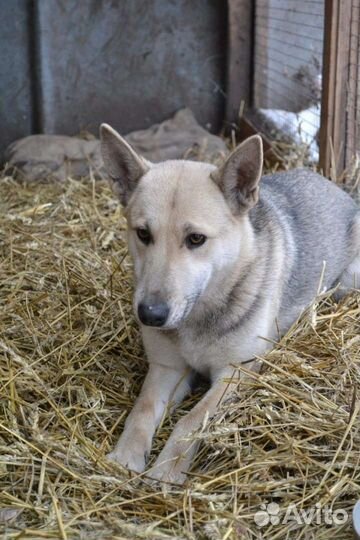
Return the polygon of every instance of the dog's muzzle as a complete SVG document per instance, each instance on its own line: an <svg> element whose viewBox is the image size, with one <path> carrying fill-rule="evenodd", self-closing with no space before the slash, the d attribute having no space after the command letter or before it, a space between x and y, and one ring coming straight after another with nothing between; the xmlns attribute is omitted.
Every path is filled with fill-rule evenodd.
<svg viewBox="0 0 360 540"><path fill-rule="evenodd" d="M169 315L170 309L166 303L164 302L153 303L141 302L138 307L138 316L141 322L145 325L149 326L160 327L164 325Z"/></svg>

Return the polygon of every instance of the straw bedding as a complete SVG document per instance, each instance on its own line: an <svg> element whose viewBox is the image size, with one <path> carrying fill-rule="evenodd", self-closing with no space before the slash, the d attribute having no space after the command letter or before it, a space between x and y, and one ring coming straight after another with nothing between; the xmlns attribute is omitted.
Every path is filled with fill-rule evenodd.
<svg viewBox="0 0 360 540"><path fill-rule="evenodd" d="M4 172L0 184L0 525L1 538L126 539L148 538L159 539L344 539L352 538L350 517L344 524L328 525L323 518L306 523L283 519L290 504L305 513L313 508L350 511L360 492L359 372L360 356L360 295L353 294L337 306L328 295L320 298L264 359L264 371L239 387L233 381L234 395L196 435L202 442L188 487L163 490L161 485L150 485L103 459L121 432L124 421L138 393L147 366L131 308L131 269L124 240L125 224L121 210L105 182L81 181L29 184L18 182ZM165 415L154 440L154 456L159 452L175 422L199 397L202 390L189 397L174 416ZM259 526L253 517L270 502L279 504L279 512L267 525Z"/></svg>

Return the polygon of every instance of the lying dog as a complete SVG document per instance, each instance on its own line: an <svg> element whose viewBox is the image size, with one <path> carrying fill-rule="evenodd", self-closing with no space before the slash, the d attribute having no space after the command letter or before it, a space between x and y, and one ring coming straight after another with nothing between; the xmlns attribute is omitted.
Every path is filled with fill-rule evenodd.
<svg viewBox="0 0 360 540"><path fill-rule="evenodd" d="M149 365L149 369L139 397L127 419L120 439L109 458L136 472L144 471L155 430L168 404L177 405L188 392L193 371L209 377L212 385L200 402L179 421L149 474L152 478L179 483L185 481L197 444L189 437L217 407L231 389L229 382L235 365L262 355L269 347L269 343L287 330L316 295L319 286L329 288L339 283L338 296L360 284L360 211L351 198L331 182L310 170L295 170L263 177L260 184L263 157L261 137L253 136L236 148L219 169L210 164L179 160L152 164L142 158L109 125L101 125L101 141L104 163L125 210L128 226L128 242L134 265L136 284L133 307L139 320Z"/></svg>

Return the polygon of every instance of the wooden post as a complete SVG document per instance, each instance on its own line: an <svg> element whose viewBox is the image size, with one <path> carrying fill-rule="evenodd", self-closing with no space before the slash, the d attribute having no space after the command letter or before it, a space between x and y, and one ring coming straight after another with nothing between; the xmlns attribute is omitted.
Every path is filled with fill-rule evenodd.
<svg viewBox="0 0 360 540"><path fill-rule="evenodd" d="M228 41L227 64L227 86L226 119L229 124L238 122L239 109L242 102L249 106L251 100L253 61L252 55L253 47L253 0L228 0Z"/></svg>
<svg viewBox="0 0 360 540"><path fill-rule="evenodd" d="M350 29L349 73L348 82L348 90L346 112L347 116L346 123L346 137L345 160L346 166L350 165L356 153L360 151L360 67L359 63L360 59L360 0L352 0L351 24Z"/></svg>
<svg viewBox="0 0 360 540"><path fill-rule="evenodd" d="M319 164L324 174L336 180L345 168L346 120L346 116L350 47L351 12L352 4L351 0L325 0L325 18L324 41L322 95L320 141L320 159Z"/></svg>

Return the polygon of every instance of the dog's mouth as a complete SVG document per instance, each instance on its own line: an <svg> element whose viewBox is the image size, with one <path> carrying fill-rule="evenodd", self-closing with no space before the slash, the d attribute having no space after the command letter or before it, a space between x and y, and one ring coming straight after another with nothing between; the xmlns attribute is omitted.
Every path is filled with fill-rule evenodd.
<svg viewBox="0 0 360 540"><path fill-rule="evenodd" d="M195 305L201 295L201 291L187 296L183 303L177 305L174 310L171 310L168 320L162 329L174 329L179 328L183 322L187 319Z"/></svg>

